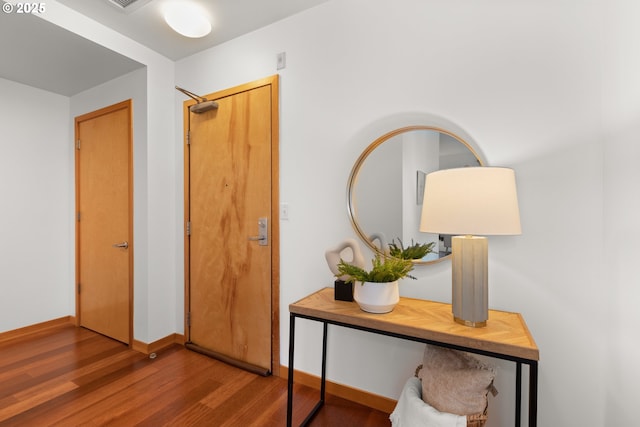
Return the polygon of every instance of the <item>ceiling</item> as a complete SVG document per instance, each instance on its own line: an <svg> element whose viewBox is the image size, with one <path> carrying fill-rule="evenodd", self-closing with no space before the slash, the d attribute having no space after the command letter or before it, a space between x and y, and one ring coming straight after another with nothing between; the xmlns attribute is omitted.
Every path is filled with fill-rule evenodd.
<svg viewBox="0 0 640 427"><path fill-rule="evenodd" d="M0 12L0 77L63 95L71 96L139 68L143 65L70 32L34 15ZM253 31L320 4L329 0L179 0L197 3L207 11L213 27L209 35L199 39L191 39L173 32L162 19L162 6L171 0L137 0L124 9L108 0L56 0L60 3L126 36L175 61Z"/></svg>
<svg viewBox="0 0 640 427"><path fill-rule="evenodd" d="M175 33L164 21L162 15L163 5L174 0L138 0L125 8L117 7L109 0L56 0L61 3L107 26L173 60L177 60L250 32L325 2L328 0L181 0L179 1L196 3L208 13L213 28L209 35L199 39L191 39ZM126 12L132 7L132 12Z"/></svg>

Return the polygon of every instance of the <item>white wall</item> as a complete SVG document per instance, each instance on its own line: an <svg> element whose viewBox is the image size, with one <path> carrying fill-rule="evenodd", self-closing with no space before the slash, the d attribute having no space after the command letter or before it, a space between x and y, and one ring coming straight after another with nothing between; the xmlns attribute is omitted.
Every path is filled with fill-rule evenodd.
<svg viewBox="0 0 640 427"><path fill-rule="evenodd" d="M602 307L608 293L603 285L603 185L600 94L601 21L599 2L578 0L451 2L415 0L386 1L335 0L254 33L176 63L176 82L198 92L210 92L276 73L276 53L287 53L287 66L281 73L281 200L290 204L290 220L281 223L281 361L287 363L288 323L287 304L333 282L322 253L353 233L345 211L345 186L352 165L362 150L391 125L409 117L434 114L461 127L491 165L513 166L516 170L522 214L523 236L490 238L490 307L522 312L540 348L539 426L606 425L604 393L607 353L602 344L608 322ZM333 328L330 332L328 374L331 380L394 398L420 361L422 346ZM403 295L447 301L450 297L450 263L444 262L418 270L419 280L401 285ZM296 368L319 375L320 326L301 321L297 323ZM499 397L491 399L491 426L513 424L513 366L500 362ZM177 127L183 124L176 103Z"/></svg>
<svg viewBox="0 0 640 427"><path fill-rule="evenodd" d="M640 171L638 165L640 158L640 80L640 29L637 24L640 19L640 4L634 1L620 0L604 9L604 24L609 30L606 41L604 62L605 82L603 88L605 133L604 138L604 174L605 178L604 219L605 275L600 285L606 290L608 304L605 308L609 321L607 339L604 344L608 349L605 396L607 425L618 426L636 425L638 421L634 410L638 402L637 384L640 379L640 341L636 327L640 322L640 271L638 267L640 248L637 244L640 234Z"/></svg>
<svg viewBox="0 0 640 427"><path fill-rule="evenodd" d="M69 297L69 284L73 285L74 270L68 261L74 252L70 220L73 216L72 204L73 194L68 191L68 183L75 165L69 159L70 144L68 123L69 111L69 98L0 78L0 179L0 313L0 332L54 319L71 314L74 306Z"/></svg>

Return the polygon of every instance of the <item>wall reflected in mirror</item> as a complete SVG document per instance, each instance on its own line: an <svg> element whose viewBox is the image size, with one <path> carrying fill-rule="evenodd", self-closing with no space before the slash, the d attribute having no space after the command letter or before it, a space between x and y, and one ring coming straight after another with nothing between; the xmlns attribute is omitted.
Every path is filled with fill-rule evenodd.
<svg viewBox="0 0 640 427"><path fill-rule="evenodd" d="M366 245L376 252L388 253L390 245L397 247L423 246L432 243L432 251L414 261L418 263L436 262L450 255L451 251L451 236L423 233L419 229L425 178L428 173L438 170L470 166L483 166L483 162L469 144L453 133L444 129L428 126L411 126L394 130L380 137L367 147L355 163L348 181L348 211L351 222L356 232Z"/></svg>

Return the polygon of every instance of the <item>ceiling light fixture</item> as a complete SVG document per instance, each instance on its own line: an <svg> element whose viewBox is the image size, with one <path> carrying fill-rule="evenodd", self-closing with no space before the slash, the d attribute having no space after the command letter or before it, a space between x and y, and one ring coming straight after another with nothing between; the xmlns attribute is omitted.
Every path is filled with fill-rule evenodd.
<svg viewBox="0 0 640 427"><path fill-rule="evenodd" d="M196 4L183 1L178 1L169 3L164 6L164 18L168 25L175 31L184 36L192 38L198 38L203 37L211 32L211 24L207 18L205 10Z"/></svg>

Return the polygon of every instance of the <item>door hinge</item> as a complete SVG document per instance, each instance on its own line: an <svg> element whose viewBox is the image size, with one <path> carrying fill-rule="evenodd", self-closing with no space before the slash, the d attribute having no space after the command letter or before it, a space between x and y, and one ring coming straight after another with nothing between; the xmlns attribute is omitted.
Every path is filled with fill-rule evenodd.
<svg viewBox="0 0 640 427"><path fill-rule="evenodd" d="M80 212L77 212L76 218L78 222L81 220L81 216Z"/></svg>
<svg viewBox="0 0 640 427"><path fill-rule="evenodd" d="M189 221L187 221L186 226L186 232L187 236L190 236L191 234L191 222Z"/></svg>
<svg viewBox="0 0 640 427"><path fill-rule="evenodd" d="M80 147L81 143L79 138L76 142L76 149L79 150L80 150Z"/></svg>
<svg viewBox="0 0 640 427"><path fill-rule="evenodd" d="M190 327L191 325L191 314L189 311L186 315L186 319L187 327Z"/></svg>
<svg viewBox="0 0 640 427"><path fill-rule="evenodd" d="M190 145L190 130L188 130L186 136L186 144L189 145Z"/></svg>
<svg viewBox="0 0 640 427"><path fill-rule="evenodd" d="M77 293L80 294L81 290L81 285L79 282L77 285Z"/></svg>

